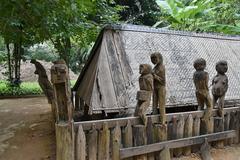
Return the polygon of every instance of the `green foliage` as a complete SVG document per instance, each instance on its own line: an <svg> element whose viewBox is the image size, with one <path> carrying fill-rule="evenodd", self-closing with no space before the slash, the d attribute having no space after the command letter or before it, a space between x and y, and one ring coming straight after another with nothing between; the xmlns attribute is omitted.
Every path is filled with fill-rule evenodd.
<svg viewBox="0 0 240 160"><path fill-rule="evenodd" d="M38 95L43 94L43 92L38 83L39 82L22 82L19 87L15 86L11 86L13 85L7 81L0 81L0 96L11 96L28 95ZM70 81L71 87L73 87L76 82L76 80L72 80Z"/></svg>
<svg viewBox="0 0 240 160"><path fill-rule="evenodd" d="M26 50L24 55L24 59L29 60L34 59L43 60L48 62L52 62L57 60L59 58L58 53L57 55L53 45L50 44L52 43L46 42L45 42L41 44L37 44L31 47Z"/></svg>
<svg viewBox="0 0 240 160"><path fill-rule="evenodd" d="M155 0L116 0L116 3L124 7L120 13L122 22L123 21L125 21L125 23L138 24L152 26L158 19L158 18L161 14L160 9L156 3Z"/></svg>
<svg viewBox="0 0 240 160"><path fill-rule="evenodd" d="M187 30L201 32L215 32L229 34L240 34L240 1L236 0L166 0L164 1L160 0L156 0L161 9L164 13L161 18L161 21L158 21L154 26L168 27L179 30Z"/></svg>
<svg viewBox="0 0 240 160"><path fill-rule="evenodd" d="M25 82L21 83L20 87L12 86L9 82L5 81L0 81L0 96L10 96L27 95L36 95L43 94L43 93L39 85L37 84L39 83L33 82Z"/></svg>

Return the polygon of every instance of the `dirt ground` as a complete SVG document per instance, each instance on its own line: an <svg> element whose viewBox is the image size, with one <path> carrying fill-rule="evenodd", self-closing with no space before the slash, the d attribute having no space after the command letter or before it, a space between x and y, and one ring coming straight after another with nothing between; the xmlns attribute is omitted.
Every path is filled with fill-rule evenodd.
<svg viewBox="0 0 240 160"><path fill-rule="evenodd" d="M55 160L55 138L53 130L51 126L51 120L52 120L50 107L47 103L47 99L43 97L39 98L13 99L0 100L0 160Z"/></svg>
<svg viewBox="0 0 240 160"><path fill-rule="evenodd" d="M51 120L52 120L50 107L47 103L47 99L43 97L37 98L13 99L0 100L0 160L55 160L55 138L52 126L51 125ZM240 145L235 146L228 146L223 149L216 149L212 148L211 151L214 160L240 160ZM201 160L199 154L192 154L187 157L174 158L174 160Z"/></svg>

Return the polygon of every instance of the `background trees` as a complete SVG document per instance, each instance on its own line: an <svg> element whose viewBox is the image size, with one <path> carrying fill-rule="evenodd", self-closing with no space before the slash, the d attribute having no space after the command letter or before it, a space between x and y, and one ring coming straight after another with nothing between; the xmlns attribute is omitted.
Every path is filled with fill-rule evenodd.
<svg viewBox="0 0 240 160"><path fill-rule="evenodd" d="M162 27L180 30L184 30L200 32L216 32L230 34L240 34L240 0L123 0L56 0L50 1L40 0L36 1L26 0L0 0L0 63L5 63L8 68L8 77L11 82L20 82L20 61L33 58L51 61L61 58L65 60L73 71L79 73L97 36L99 31L105 24L114 23L125 23L138 24L152 26L161 28Z"/></svg>

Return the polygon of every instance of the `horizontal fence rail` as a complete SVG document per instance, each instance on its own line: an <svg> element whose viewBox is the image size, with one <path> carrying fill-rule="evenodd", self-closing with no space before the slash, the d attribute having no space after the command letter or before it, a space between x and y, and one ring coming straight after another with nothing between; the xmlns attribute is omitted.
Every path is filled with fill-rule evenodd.
<svg viewBox="0 0 240 160"><path fill-rule="evenodd" d="M110 119L100 120L89 121L75 122L74 124L75 128L79 128L77 127L82 124L83 130L91 130L93 125L94 125L96 129L102 129L103 125L104 122L108 123L108 127L110 128L114 128L116 125L118 123L120 127L126 126L128 122L129 121L130 121L132 125L136 125L141 124L141 120L137 117L127 117L123 118ZM167 114L167 120L169 123L172 119L174 117L179 118L177 117L182 116L186 119L190 113L194 119L196 117L200 118L203 116L204 112L205 111L192 111L190 112L171 113ZM240 107L230 107L228 108L224 108L224 114L233 112L234 111L240 111ZM159 121L159 115L151 115L146 117L151 118L152 123L158 123ZM214 109L212 113L212 116L216 116L217 114L217 109Z"/></svg>
<svg viewBox="0 0 240 160"><path fill-rule="evenodd" d="M236 136L236 132L235 130L231 130L229 131L221 132L197 136L186 138L175 140L173 140L162 142L146 145L135 147L126 148L120 149L120 158L122 159L139 155L143 154L147 154L153 152L159 151L163 149L167 146L169 148L176 148L189 146L199 144L203 144L206 138L208 142L209 142L226 139L228 138L232 138Z"/></svg>

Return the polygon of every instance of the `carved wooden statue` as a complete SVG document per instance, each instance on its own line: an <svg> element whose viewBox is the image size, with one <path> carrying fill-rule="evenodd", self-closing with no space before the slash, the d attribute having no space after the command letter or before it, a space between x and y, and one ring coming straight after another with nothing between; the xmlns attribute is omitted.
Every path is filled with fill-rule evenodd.
<svg viewBox="0 0 240 160"><path fill-rule="evenodd" d="M48 100L48 103L51 104L52 104L52 101L54 97L52 84L51 83L48 79L46 72L46 71L40 62L39 62L34 59L29 62L33 64L34 64L36 68L36 71L34 73L38 75L38 82L41 88L46 96Z"/></svg>
<svg viewBox="0 0 240 160"><path fill-rule="evenodd" d="M210 97L209 92L208 86L209 76L208 72L204 71L204 70L206 67L206 62L203 58L199 58L194 61L194 68L197 70L194 73L193 78L196 90L196 94L198 105L202 111L203 109L204 111L204 105L206 105L208 110L209 109L212 110L212 101Z"/></svg>
<svg viewBox="0 0 240 160"><path fill-rule="evenodd" d="M163 64L163 58L161 54L159 53L155 53L151 54L151 59L152 63L156 66L153 68L153 72L152 72L154 80L153 101L153 114L158 114L158 109L160 113L160 122L163 124L167 123L166 122L165 106L166 96L166 84L165 71L165 67Z"/></svg>
<svg viewBox="0 0 240 160"><path fill-rule="evenodd" d="M137 93L137 100L138 100L134 115L135 116L140 116L145 126L147 125L147 121L146 112L147 108L150 106L150 102L153 89L153 77L151 73L152 73L152 67L148 64L141 64L139 67L139 72L141 75L139 78L139 87L140 89Z"/></svg>
<svg viewBox="0 0 240 160"><path fill-rule="evenodd" d="M223 112L224 104L225 95L228 89L228 77L224 74L227 72L228 68L227 61L225 61L223 60L216 63L216 67L217 75L215 76L214 77L212 81L212 86L213 104L214 107L217 102L218 102L218 115L221 117L225 116Z"/></svg>
<svg viewBox="0 0 240 160"><path fill-rule="evenodd" d="M57 119L61 121L67 121L71 122L73 117L73 106L71 100L71 90L70 85L68 68L64 60L60 60L53 62L54 64L51 68L51 80L53 84L54 92L54 93L56 96L57 111L58 115Z"/></svg>

